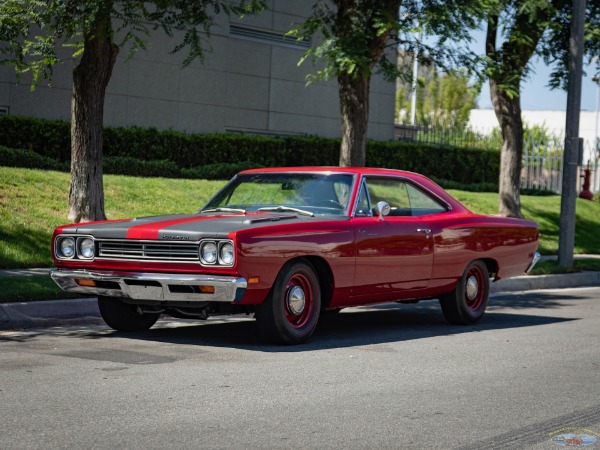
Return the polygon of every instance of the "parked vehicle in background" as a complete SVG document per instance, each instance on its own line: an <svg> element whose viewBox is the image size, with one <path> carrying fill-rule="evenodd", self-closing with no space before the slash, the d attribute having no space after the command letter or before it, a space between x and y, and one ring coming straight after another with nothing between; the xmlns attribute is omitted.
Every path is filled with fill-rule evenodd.
<svg viewBox="0 0 600 450"><path fill-rule="evenodd" d="M204 319L214 314L255 313L260 332L270 341L292 344L303 342L313 334L322 311L390 301L409 301L438 298L447 321L457 324L471 324L482 318L488 302L490 282L529 272L539 257L537 223L527 220L474 214L427 177L414 173L384 169L326 167L252 169L234 176L197 214L164 216L66 225L56 229L51 240L56 267L50 275L64 290L97 295L102 317L111 328L123 331L148 330L163 313L182 318Z"/></svg>

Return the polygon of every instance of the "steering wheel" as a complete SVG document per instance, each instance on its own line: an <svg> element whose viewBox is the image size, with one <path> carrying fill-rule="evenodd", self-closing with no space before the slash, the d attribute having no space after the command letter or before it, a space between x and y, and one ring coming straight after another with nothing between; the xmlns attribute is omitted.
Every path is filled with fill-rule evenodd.
<svg viewBox="0 0 600 450"><path fill-rule="evenodd" d="M330 199L327 200L323 200L318 202L317 206L332 207L342 210L345 207L338 202L334 200Z"/></svg>

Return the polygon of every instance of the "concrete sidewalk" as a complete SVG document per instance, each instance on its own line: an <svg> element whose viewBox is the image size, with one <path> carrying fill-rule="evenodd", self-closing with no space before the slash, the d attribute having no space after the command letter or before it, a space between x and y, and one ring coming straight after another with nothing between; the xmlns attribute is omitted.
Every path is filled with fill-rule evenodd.
<svg viewBox="0 0 600 450"><path fill-rule="evenodd" d="M47 327L65 324L96 323L101 320L96 298L77 299L12 303L0 304L0 329L17 329ZM600 286L600 272L581 272L570 274L531 276L522 276L496 282L491 285L491 294L493 295L505 292L515 292L548 289L563 289L583 287Z"/></svg>

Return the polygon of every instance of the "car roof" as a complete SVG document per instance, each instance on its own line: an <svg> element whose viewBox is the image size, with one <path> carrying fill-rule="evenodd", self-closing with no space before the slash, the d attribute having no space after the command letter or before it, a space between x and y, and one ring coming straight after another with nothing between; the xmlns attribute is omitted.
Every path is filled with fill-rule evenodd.
<svg viewBox="0 0 600 450"><path fill-rule="evenodd" d="M279 173L284 172L288 172L292 173L297 172L327 172L346 173L370 175L394 175L398 176L402 175L407 176L423 176L412 172L394 169L380 168L356 167L324 166L296 166L294 167L285 167L261 168L245 170L239 173L271 173L275 172Z"/></svg>
<svg viewBox="0 0 600 450"><path fill-rule="evenodd" d="M363 176L390 176L403 177L414 180L435 194L449 205L455 212L470 213L469 209L438 185L434 181L423 175L414 172L383 168L353 167L325 166L298 166L294 167L281 167L250 169L239 173L243 174L264 173L328 173L345 173Z"/></svg>

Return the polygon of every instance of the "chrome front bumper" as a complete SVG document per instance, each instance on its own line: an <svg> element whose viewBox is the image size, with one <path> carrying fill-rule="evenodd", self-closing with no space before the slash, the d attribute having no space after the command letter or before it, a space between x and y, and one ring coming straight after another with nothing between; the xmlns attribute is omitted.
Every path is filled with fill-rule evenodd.
<svg viewBox="0 0 600 450"><path fill-rule="evenodd" d="M539 252L535 252L533 257L532 260L532 261L526 270L525 273L529 273L540 259L541 257L540 253Z"/></svg>
<svg viewBox="0 0 600 450"><path fill-rule="evenodd" d="M54 269L50 274L53 280L65 291L88 294L120 297L140 300L162 302L240 302L247 286L246 279L229 276L223 276L126 272L100 271L68 270ZM214 286L214 293L206 293L200 292L200 287ZM75 280L81 280L93 282L94 286L82 286Z"/></svg>

